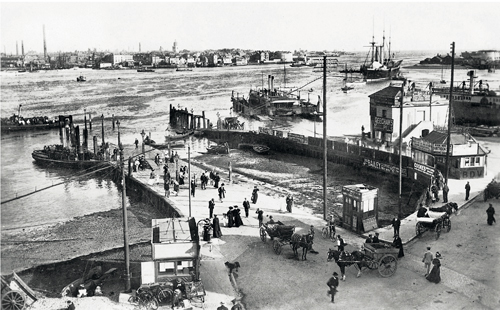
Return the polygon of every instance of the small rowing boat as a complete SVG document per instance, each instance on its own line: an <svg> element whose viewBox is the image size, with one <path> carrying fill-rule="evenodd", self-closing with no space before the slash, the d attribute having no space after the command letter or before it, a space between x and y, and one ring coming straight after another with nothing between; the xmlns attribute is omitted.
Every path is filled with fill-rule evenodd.
<svg viewBox="0 0 500 310"><path fill-rule="evenodd" d="M269 153L270 149L268 146L262 145L254 145L253 148L254 151L259 154L264 155Z"/></svg>

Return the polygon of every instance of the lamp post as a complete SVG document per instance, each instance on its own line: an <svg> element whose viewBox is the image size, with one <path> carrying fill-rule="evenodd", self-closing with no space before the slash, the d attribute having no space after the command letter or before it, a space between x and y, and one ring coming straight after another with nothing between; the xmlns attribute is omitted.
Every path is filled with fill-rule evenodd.
<svg viewBox="0 0 500 310"><path fill-rule="evenodd" d="M126 271L126 284L125 291L130 293L131 289L130 264L129 252L128 231L127 215L126 202L125 200L126 196L126 192L125 173L123 155L123 146L120 140L120 123L117 119L116 123L118 131L118 144L120 151L120 163L122 178L122 201L123 223L124 244L124 248Z"/></svg>
<svg viewBox="0 0 500 310"><path fill-rule="evenodd" d="M144 139L146 132L145 134L144 128L141 133L140 132L142 139L142 153L146 152L145 151Z"/></svg>

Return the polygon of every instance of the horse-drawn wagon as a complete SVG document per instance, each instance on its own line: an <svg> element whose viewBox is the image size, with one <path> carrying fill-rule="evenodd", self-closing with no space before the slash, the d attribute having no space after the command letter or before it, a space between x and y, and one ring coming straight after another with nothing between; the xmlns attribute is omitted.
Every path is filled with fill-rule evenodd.
<svg viewBox="0 0 500 310"><path fill-rule="evenodd" d="M355 265L358 271L357 278L361 275L363 268L367 268L373 270L377 269L379 273L382 277L390 277L397 271L397 256L399 252L399 248L393 247L384 243L365 243L363 247L363 251L354 251L350 253L346 251L343 252L335 250L329 249L327 261L335 260L341 271L342 279L345 279L345 267Z"/></svg>
<svg viewBox="0 0 500 310"><path fill-rule="evenodd" d="M272 241L273 239L273 249L278 256L281 252L283 244L284 245L291 242L291 238L295 230L295 226L287 226L280 223L271 224L269 223L264 223L260 228L260 237L263 242L267 242L267 237L268 235Z"/></svg>
<svg viewBox="0 0 500 310"><path fill-rule="evenodd" d="M421 236L423 232L428 230L435 231L436 235L436 241L439 237L442 229L446 229L448 233L451 229L451 221L447 212L441 212L427 211L428 217L417 217L417 221L415 229L417 236Z"/></svg>
<svg viewBox="0 0 500 310"><path fill-rule="evenodd" d="M31 304L37 300L37 298L34 291L29 288L19 276L14 272L12 276L9 278L5 276L1 276L1 310L19 310L24 309Z"/></svg>

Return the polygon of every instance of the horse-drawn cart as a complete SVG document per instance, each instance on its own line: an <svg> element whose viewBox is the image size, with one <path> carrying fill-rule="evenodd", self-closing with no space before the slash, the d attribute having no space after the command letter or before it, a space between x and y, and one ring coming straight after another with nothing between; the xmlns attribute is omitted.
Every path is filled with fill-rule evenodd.
<svg viewBox="0 0 500 310"><path fill-rule="evenodd" d="M277 224L272 224L266 223L268 224L263 224L260 228L260 236L262 241L265 242L267 241L267 237L268 235L272 241L273 239L273 249L278 256L281 252L282 246L286 244L290 244L291 238L295 230L295 226L287 226L279 223Z"/></svg>
<svg viewBox="0 0 500 310"><path fill-rule="evenodd" d="M1 278L1 310L18 310L25 309L29 305L37 300L34 291L25 284L18 275L14 272L10 280L3 276Z"/></svg>
<svg viewBox="0 0 500 310"><path fill-rule="evenodd" d="M438 212L428 211L427 214L430 217L417 217L417 221L415 229L417 236L421 236L423 232L427 230L431 230L435 231L436 235L436 241L440 236L441 230L445 228L448 233L451 229L451 221L447 212Z"/></svg>
<svg viewBox="0 0 500 310"><path fill-rule="evenodd" d="M366 266L370 269L377 269L379 273L382 277L389 277L393 275L396 271L397 267L397 256L399 252L399 249L383 243L365 243L364 246L365 258L367 258L368 266Z"/></svg>

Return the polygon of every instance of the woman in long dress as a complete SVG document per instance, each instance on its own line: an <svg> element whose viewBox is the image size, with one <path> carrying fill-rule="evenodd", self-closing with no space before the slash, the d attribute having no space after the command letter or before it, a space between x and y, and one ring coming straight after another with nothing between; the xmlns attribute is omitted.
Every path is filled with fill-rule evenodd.
<svg viewBox="0 0 500 310"><path fill-rule="evenodd" d="M233 211L233 207L229 207L229 209L226 214L228 222L227 226L230 228L234 226L234 220Z"/></svg>
<svg viewBox="0 0 500 310"><path fill-rule="evenodd" d="M233 208L234 222L235 222L234 225L236 227L243 226L243 223L240 214L240 210L238 206L235 206L234 210Z"/></svg>
<svg viewBox="0 0 500 310"><path fill-rule="evenodd" d="M428 279L429 281L437 284L438 283L441 281L440 274L440 269L441 263L440 265L440 260L436 258L435 257L432 261L433 267L430 273L426 277L427 281Z"/></svg>
<svg viewBox="0 0 500 310"><path fill-rule="evenodd" d="M213 236L214 238L218 238L222 237L222 233L220 227L219 219L216 214L215 216L214 214L213 225Z"/></svg>
<svg viewBox="0 0 500 310"><path fill-rule="evenodd" d="M394 238L394 240L392 246L398 248L399 248L398 258L404 257L404 255L403 244L401 239L398 234Z"/></svg>

